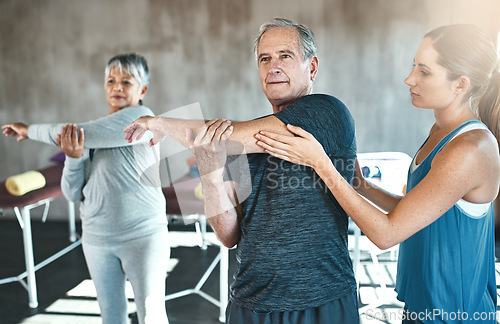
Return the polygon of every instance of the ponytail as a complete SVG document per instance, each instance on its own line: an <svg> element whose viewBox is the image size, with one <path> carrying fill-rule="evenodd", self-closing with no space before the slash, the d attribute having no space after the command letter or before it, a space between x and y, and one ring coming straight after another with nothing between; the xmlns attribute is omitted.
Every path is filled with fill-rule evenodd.
<svg viewBox="0 0 500 324"><path fill-rule="evenodd" d="M490 130L496 138L500 144L500 73L496 68L491 75L489 84L486 90L479 100L477 107L477 114L480 119Z"/></svg>

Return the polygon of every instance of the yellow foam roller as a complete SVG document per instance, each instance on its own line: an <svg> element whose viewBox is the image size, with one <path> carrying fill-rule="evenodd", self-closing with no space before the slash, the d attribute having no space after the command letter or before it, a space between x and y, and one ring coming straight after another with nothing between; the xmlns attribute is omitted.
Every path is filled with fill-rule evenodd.
<svg viewBox="0 0 500 324"><path fill-rule="evenodd" d="M199 199L200 200L204 200L204 195L201 183L200 183L195 187L194 191L195 197Z"/></svg>
<svg viewBox="0 0 500 324"><path fill-rule="evenodd" d="M6 179L5 185L8 192L12 195L17 196L21 196L31 191L44 187L46 183L44 175L37 171L32 170L16 175L12 176Z"/></svg>

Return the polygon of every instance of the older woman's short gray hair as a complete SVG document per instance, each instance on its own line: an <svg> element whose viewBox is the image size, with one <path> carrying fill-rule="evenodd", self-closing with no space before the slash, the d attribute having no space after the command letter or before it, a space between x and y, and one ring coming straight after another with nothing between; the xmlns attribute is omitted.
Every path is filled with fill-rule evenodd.
<svg viewBox="0 0 500 324"><path fill-rule="evenodd" d="M105 80L107 79L111 70L116 67L121 71L127 73L131 75L139 82L141 87L148 85L150 76L148 67L146 59L142 56L135 53L126 53L117 55L110 59L106 66L105 71Z"/></svg>
<svg viewBox="0 0 500 324"><path fill-rule="evenodd" d="M295 27L299 34L299 41L301 53L304 60L307 60L316 55L317 55L317 47L314 33L306 26L284 18L275 18L271 21L263 24L260 28L259 34L255 40L254 45L254 52L257 60L258 54L258 47L261 39L264 33L269 30L273 28L282 27Z"/></svg>

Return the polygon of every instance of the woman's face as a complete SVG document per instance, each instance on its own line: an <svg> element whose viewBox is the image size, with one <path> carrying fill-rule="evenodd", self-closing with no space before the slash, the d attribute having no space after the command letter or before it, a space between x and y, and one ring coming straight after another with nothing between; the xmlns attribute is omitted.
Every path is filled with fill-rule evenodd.
<svg viewBox="0 0 500 324"><path fill-rule="evenodd" d="M415 107L430 109L439 109L448 107L457 100L457 95L456 91L459 80L450 81L447 76L447 70L437 62L439 57L438 53L432 45L432 41L428 38L424 38L421 43L417 51L414 61L414 67L410 75L406 78L405 82L410 88L412 103Z"/></svg>
<svg viewBox="0 0 500 324"><path fill-rule="evenodd" d="M129 106L139 105L139 100L143 99L147 91L147 86L141 87L139 82L131 75L115 67L111 69L105 83L106 99L110 107L110 112L115 112Z"/></svg>

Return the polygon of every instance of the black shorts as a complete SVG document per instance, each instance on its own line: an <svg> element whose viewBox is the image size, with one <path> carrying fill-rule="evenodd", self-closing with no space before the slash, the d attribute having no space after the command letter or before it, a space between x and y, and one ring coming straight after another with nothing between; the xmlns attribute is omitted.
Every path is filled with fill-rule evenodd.
<svg viewBox="0 0 500 324"><path fill-rule="evenodd" d="M264 323L269 324L333 324L337 323L342 324L359 324L359 319L357 295L356 291L354 291L339 299L330 302L315 308L297 311L288 311L282 312L278 311L270 312L259 312L238 306L233 303L229 302L226 311L226 324L260 324Z"/></svg>

